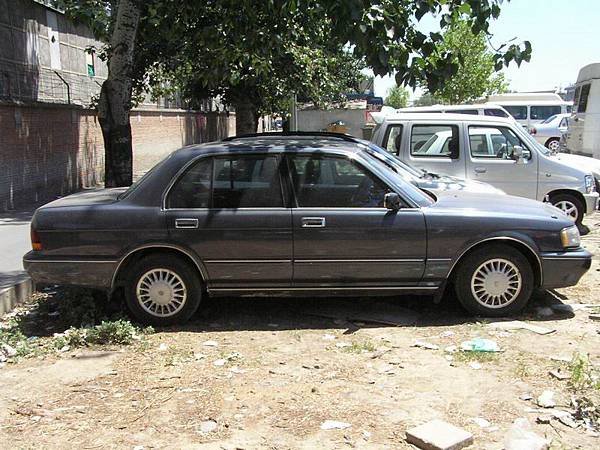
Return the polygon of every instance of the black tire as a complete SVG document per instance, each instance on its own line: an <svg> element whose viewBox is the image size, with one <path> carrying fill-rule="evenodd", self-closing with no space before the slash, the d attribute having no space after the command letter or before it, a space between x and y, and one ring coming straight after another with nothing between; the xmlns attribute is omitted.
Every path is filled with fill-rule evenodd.
<svg viewBox="0 0 600 450"><path fill-rule="evenodd" d="M126 304L132 315L139 321L144 324L159 326L165 326L184 323L195 313L200 304L202 292L200 280L194 268L184 260L175 256L155 254L143 258L133 266L126 280L125 291ZM185 290L185 298L179 307L172 304L173 312L166 313L173 315L159 314L155 315L142 306L142 302L138 300L137 291L138 284L145 274L158 269L165 269L165 277L168 271L176 275L175 282L181 282Z"/></svg>
<svg viewBox="0 0 600 450"><path fill-rule="evenodd" d="M551 145L555 143L559 143L560 141L560 139L558 138L551 138L546 141L545 146L546 148L551 149Z"/></svg>
<svg viewBox="0 0 600 450"><path fill-rule="evenodd" d="M550 201L551 204L558 207L562 209L559 205L563 202L568 202L575 206L577 210L577 217L575 220L575 222L578 226L582 224L582 221L586 212L585 207L578 197L572 194L565 193L562 193L551 196Z"/></svg>
<svg viewBox="0 0 600 450"><path fill-rule="evenodd" d="M458 300L466 310L475 315L494 317L508 316L520 312L528 302L534 289L534 274L530 263L522 253L511 246L499 244L490 244L475 250L459 262L455 278L455 289ZM514 298L504 306L492 307L487 307L476 298L471 287L471 283L478 268L487 262L494 259L500 259L508 261L517 269L521 279L520 289Z"/></svg>

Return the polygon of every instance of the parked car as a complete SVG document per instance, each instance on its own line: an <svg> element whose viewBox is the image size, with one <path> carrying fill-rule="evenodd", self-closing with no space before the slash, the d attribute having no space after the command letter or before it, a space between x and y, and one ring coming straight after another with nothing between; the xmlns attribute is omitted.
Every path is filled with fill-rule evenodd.
<svg viewBox="0 0 600 450"><path fill-rule="evenodd" d="M571 113L573 103L563 100L558 94L550 93L508 93L506 94L497 94L488 96L488 103L496 104L503 107L518 122L528 129L554 115L561 114Z"/></svg>
<svg viewBox="0 0 600 450"><path fill-rule="evenodd" d="M410 293L442 295L450 279L463 306L475 314L498 316L515 313L526 305L534 288L554 288L574 285L591 265L591 254L580 246L579 230L565 214L550 205L518 197L458 192L433 198L403 179L352 137L306 139L285 135L278 139L254 137L186 147L173 153L129 188L103 189L71 195L40 207L33 216L31 230L33 250L24 256L24 266L35 282L98 287L113 293L122 290L131 313L142 322L163 325L181 322L193 316L204 296L259 295L372 295Z"/></svg>
<svg viewBox="0 0 600 450"><path fill-rule="evenodd" d="M567 163L542 146L535 144L535 140L511 119L454 114L398 114L384 117L373 133L372 142L381 147L392 150L401 160L414 167L491 184L509 194L540 200L547 200L571 216L576 223L581 223L584 215L592 213L597 208L598 196L592 174Z"/></svg>
<svg viewBox="0 0 600 450"><path fill-rule="evenodd" d="M565 136L565 144L567 152L600 159L600 63L596 63L587 65L580 70L576 84L575 92L573 117L570 119L569 128Z"/></svg>
<svg viewBox="0 0 600 450"><path fill-rule="evenodd" d="M569 124L569 118L571 114L568 113L564 114L557 114L552 116L530 129L530 133L535 139L538 142L554 152L558 152L560 148L560 140L562 135L567 131Z"/></svg>

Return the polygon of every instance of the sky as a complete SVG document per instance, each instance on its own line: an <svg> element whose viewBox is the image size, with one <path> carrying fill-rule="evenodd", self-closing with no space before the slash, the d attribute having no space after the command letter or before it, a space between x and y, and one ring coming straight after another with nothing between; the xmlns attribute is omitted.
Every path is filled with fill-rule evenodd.
<svg viewBox="0 0 600 450"><path fill-rule="evenodd" d="M566 86L575 82L580 68L587 64L600 61L600 0L513 0L509 2L505 0L502 4L500 17L489 26L493 36L490 41L496 46L515 37L517 43L528 39L532 45L532 55L530 63L523 63L519 69L514 62L504 72L510 83L510 90L521 91L547 90ZM391 76L375 79L375 94L385 97L388 89L396 84ZM424 27L433 27L436 21L424 19ZM421 94L419 90L410 97L417 97Z"/></svg>

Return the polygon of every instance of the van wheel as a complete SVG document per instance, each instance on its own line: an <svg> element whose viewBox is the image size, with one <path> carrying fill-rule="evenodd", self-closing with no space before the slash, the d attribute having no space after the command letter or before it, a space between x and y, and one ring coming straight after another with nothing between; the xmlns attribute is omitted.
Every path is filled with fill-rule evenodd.
<svg viewBox="0 0 600 450"><path fill-rule="evenodd" d="M554 152L558 152L560 148L560 140L557 138L551 138L546 142L545 146L549 149Z"/></svg>
<svg viewBox="0 0 600 450"><path fill-rule="evenodd" d="M188 264L179 258L169 255L160 255L156 254L143 258L133 267L125 288L127 306L133 316L142 323L151 325L164 326L182 323L188 320L197 310L201 299L201 286L198 276Z"/></svg>
<svg viewBox="0 0 600 450"><path fill-rule="evenodd" d="M529 262L521 252L509 246L503 245L487 245L476 250L464 258L458 268L455 280L455 288L458 299L464 308L475 315L497 317L515 314L523 309L529 300L534 289L534 279L532 267Z"/></svg>
<svg viewBox="0 0 600 450"><path fill-rule="evenodd" d="M575 196L571 194L558 194L550 197L550 203L554 206L562 210L566 214L573 219L573 220L577 225L581 225L584 215L585 211L584 206L580 200Z"/></svg>

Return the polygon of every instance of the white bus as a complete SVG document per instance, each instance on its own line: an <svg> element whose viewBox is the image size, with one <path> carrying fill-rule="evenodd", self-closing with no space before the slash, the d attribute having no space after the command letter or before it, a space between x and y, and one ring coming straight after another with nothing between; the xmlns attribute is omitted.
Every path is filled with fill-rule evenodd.
<svg viewBox="0 0 600 450"><path fill-rule="evenodd" d="M498 94L488 96L488 103L492 103L501 106L511 114L514 119L528 129L556 114L561 114L570 113L573 103L565 101L557 94L551 93L511 93L507 94Z"/></svg>
<svg viewBox="0 0 600 450"><path fill-rule="evenodd" d="M565 145L568 152L592 157L596 158L600 158L600 63L596 63L585 66L581 69L577 78L574 101L573 114L569 121L569 127L565 137Z"/></svg>

